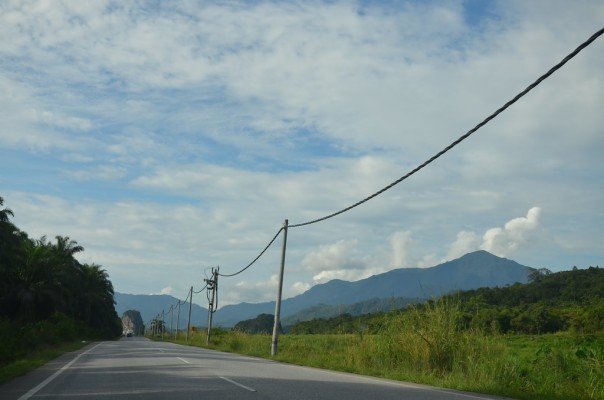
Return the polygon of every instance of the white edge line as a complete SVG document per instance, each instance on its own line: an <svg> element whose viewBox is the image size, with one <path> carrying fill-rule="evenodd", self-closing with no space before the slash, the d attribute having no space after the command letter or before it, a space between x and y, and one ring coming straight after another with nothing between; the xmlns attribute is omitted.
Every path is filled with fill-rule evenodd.
<svg viewBox="0 0 604 400"><path fill-rule="evenodd" d="M101 342L96 345L88 350L78 355L71 361L35 387L17 399L20 400L26 400L30 398L47 385L59 375L66 370L72 366L79 358L95 349L103 343Z"/></svg>
<svg viewBox="0 0 604 400"><path fill-rule="evenodd" d="M184 363L189 364L191 363L186 360L182 358L178 357L176 358Z"/></svg>
<svg viewBox="0 0 604 400"><path fill-rule="evenodd" d="M240 387L251 392L256 392L256 390L254 389L239 383L228 378L220 376L218 376L219 378L224 380L230 383Z"/></svg>

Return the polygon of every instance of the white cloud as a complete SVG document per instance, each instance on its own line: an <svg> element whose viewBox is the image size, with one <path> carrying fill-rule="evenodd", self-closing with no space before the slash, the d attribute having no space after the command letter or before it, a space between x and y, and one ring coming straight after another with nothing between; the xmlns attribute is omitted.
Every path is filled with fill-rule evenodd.
<svg viewBox="0 0 604 400"><path fill-rule="evenodd" d="M464 255L470 252L476 251L480 247L481 239L479 235L474 232L468 231L460 231L457 235L456 240L449 246L449 250L445 258L446 260L450 260L455 259Z"/></svg>
<svg viewBox="0 0 604 400"><path fill-rule="evenodd" d="M504 257L512 255L522 246L529 244L538 235L539 219L541 212L541 207L533 207L528 212L526 217L521 217L510 220L505 224L503 228L493 228L486 231L483 237L483 242L480 248L496 255Z"/></svg>
<svg viewBox="0 0 604 400"><path fill-rule="evenodd" d="M301 294L305 292L311 288L310 284L306 282L296 282L292 285L291 286L288 294L291 296L295 296Z"/></svg>
<svg viewBox="0 0 604 400"><path fill-rule="evenodd" d="M169 286L168 287L162 288L159 294L162 295L169 295L173 292L173 288Z"/></svg>
<svg viewBox="0 0 604 400"><path fill-rule="evenodd" d="M488 228L482 236L472 231L460 231L455 241L449 245L449 250L444 260L451 260L473 251L480 249L488 251L501 257L508 257L513 255L519 251L534 245L539 236L543 234L539 228L541 209L540 207L533 207L527 211L526 217L521 217L515 218L505 223L503 227Z"/></svg>
<svg viewBox="0 0 604 400"><path fill-rule="evenodd" d="M538 3L513 0L494 4L492 20L483 15L479 27L466 24L461 3L383 4L360 5L343 2L172 3L159 7L141 3L115 4L109 1L52 3L35 1L0 3L0 90L0 165L3 196L20 226L34 236L68 234L87 247L85 257L108 268L117 290L148 293L169 285L177 292L202 278L203 267L220 264L227 274L245 266L270 239L286 217L292 224L317 218L351 205L408 172L509 99L601 26L604 8L600 1ZM493 230L485 229L534 203L547 210L552 252L533 252L530 259L544 265L543 258L560 267L569 258L601 258L602 226L601 202L604 195L601 172L604 81L600 66L604 64L601 38L540 87L428 168L369 202L331 220L292 231L288 240L286 290L292 293L332 278L357 279L391 268L435 265L443 253L452 258L479 247L501 254L526 254L543 230L538 210ZM226 279L220 284L225 302L272 299L280 246L275 246L239 280Z"/></svg>
<svg viewBox="0 0 604 400"><path fill-rule="evenodd" d="M54 113L49 111L41 111L31 109L28 113L34 122L46 124L54 127L72 130L86 131L92 129L92 122L86 119L77 117L71 117Z"/></svg>
<svg viewBox="0 0 604 400"><path fill-rule="evenodd" d="M347 269L360 269L364 266L356 260L355 262L351 256L357 246L357 240L340 240L332 244L319 246L319 248L307 254L302 261L302 266L310 271L321 271L319 272Z"/></svg>
<svg viewBox="0 0 604 400"><path fill-rule="evenodd" d="M409 266L409 259L410 253L413 247L414 242L411 238L411 232L407 231L401 231L399 232L395 232L390 238L390 243L392 247L392 260L391 267L398 268L405 267Z"/></svg>

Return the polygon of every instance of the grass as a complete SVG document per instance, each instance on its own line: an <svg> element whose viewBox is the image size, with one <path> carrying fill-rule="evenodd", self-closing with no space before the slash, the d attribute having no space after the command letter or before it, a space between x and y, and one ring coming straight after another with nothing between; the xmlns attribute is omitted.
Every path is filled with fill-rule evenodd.
<svg viewBox="0 0 604 400"><path fill-rule="evenodd" d="M591 399L604 400L604 334L588 336L569 333L541 335L494 335L460 328L456 303L437 302L420 309L411 309L407 312L392 314L385 320L380 334L280 335L278 354L273 359L290 363L376 376L462 390L528 400L546 399L557 400ZM190 338L189 345L270 358L271 339L270 335L251 335L217 329L212 331L212 344L207 346L205 332L193 332ZM182 335L175 342L185 344Z"/></svg>
<svg viewBox="0 0 604 400"><path fill-rule="evenodd" d="M39 348L16 360L0 367L0 384L20 376L24 375L29 372L44 365L54 359L65 353L77 350L87 345L87 341L74 341L50 347Z"/></svg>

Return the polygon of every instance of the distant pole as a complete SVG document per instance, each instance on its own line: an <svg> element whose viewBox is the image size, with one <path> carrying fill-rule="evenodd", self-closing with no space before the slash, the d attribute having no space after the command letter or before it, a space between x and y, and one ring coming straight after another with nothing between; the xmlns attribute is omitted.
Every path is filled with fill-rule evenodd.
<svg viewBox="0 0 604 400"><path fill-rule="evenodd" d="M285 260L287 240L288 221L289 220L285 219L283 227L283 239L281 259L280 267L279 280L278 292L275 310L273 333L272 339L271 350L271 355L274 356L277 354L278 348L278 340L279 332L282 291Z"/></svg>
<svg viewBox="0 0 604 400"><path fill-rule="evenodd" d="M210 280L206 280L207 284L207 289L211 291L211 299L209 303L208 312L208 321L207 342L208 346L211 342L211 334L212 322L214 310L215 294L217 290L218 267L215 271L212 267L212 277Z"/></svg>
<svg viewBox="0 0 604 400"><path fill-rule="evenodd" d="M180 301L179 299L177 303L178 309L176 325L175 338L176 340L178 337L179 322L180 310Z"/></svg>
<svg viewBox="0 0 604 400"><path fill-rule="evenodd" d="M190 291L189 298L190 296L189 309L188 318L187 331L186 338L186 342L188 342L189 334L191 327L191 316L192 302L193 286L191 286Z"/></svg>
<svg viewBox="0 0 604 400"><path fill-rule="evenodd" d="M174 315L173 306L172 304L169 311L170 314L171 312L171 317L170 332L169 330L170 334L171 334L173 330L173 319Z"/></svg>
<svg viewBox="0 0 604 400"><path fill-rule="evenodd" d="M161 338L163 341L164 336L165 326L165 320L164 309L162 309L162 316L161 333Z"/></svg>

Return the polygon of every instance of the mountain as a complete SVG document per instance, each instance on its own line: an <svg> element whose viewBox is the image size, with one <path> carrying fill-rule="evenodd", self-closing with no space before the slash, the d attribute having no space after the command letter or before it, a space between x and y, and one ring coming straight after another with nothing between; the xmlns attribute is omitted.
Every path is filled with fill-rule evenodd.
<svg viewBox="0 0 604 400"><path fill-rule="evenodd" d="M161 318L161 311L164 310L164 319L166 328L170 328L171 322L173 329L176 329L176 321L178 320L179 329L186 329L188 320L189 303L181 304L180 309L180 314L178 318L178 309L177 305L178 299L172 296L166 295L143 295L125 294L116 292L114 296L117 314L121 316L125 312L129 310L135 310L140 312L143 322L148 328L150 321L158 316ZM193 303L191 311L191 326L207 326L208 310ZM173 306L173 312L169 311Z"/></svg>
<svg viewBox="0 0 604 400"><path fill-rule="evenodd" d="M533 269L508 259L499 257L485 251L478 251L464 255L460 258L429 268L405 268L397 269L361 280L352 282L343 281L338 279L314 286L305 293L282 301L281 314L282 319L314 306L322 304L332 306L353 304L376 298L400 297L422 299L434 297L453 291L473 289L483 287L501 287L519 282L524 283L528 282L528 275ZM233 326L239 321L253 318L262 313L274 313L275 301L255 304L246 303L225 306L217 311L213 318L215 324L227 327Z"/></svg>
<svg viewBox="0 0 604 400"><path fill-rule="evenodd" d="M478 251L464 255L460 258L429 268L401 268L353 282L334 280L313 287L304 293L282 301L281 314L282 321L293 321L307 319L312 319L312 312L304 311L316 306L342 306L363 303L373 299L400 298L414 299L418 300L435 297L454 291L474 289L485 287L503 287L517 282L524 283L528 282L528 275L534 269L484 251ZM140 311L146 324L164 308L166 314L171 305L175 305L177 301L175 297L164 295L128 295L116 293L117 310L119 315L129 308ZM232 327L240 321L256 318L259 314L275 314L275 301L260 303L245 303L223 306L213 316L213 326ZM196 326L207 326L207 310L194 304L191 325ZM180 326L185 328L189 304L181 306ZM168 327L170 322L169 315L164 317ZM367 312L379 311L366 306Z"/></svg>
<svg viewBox="0 0 604 400"><path fill-rule="evenodd" d="M417 298L391 297L386 298L375 298L352 304L329 305L321 304L307 308L294 314L281 318L282 325L287 328L301 321L309 321L315 319L327 319L339 316L343 314L348 314L352 316L357 316L380 312L387 312L392 310L404 308L411 304L419 303L422 300Z"/></svg>

